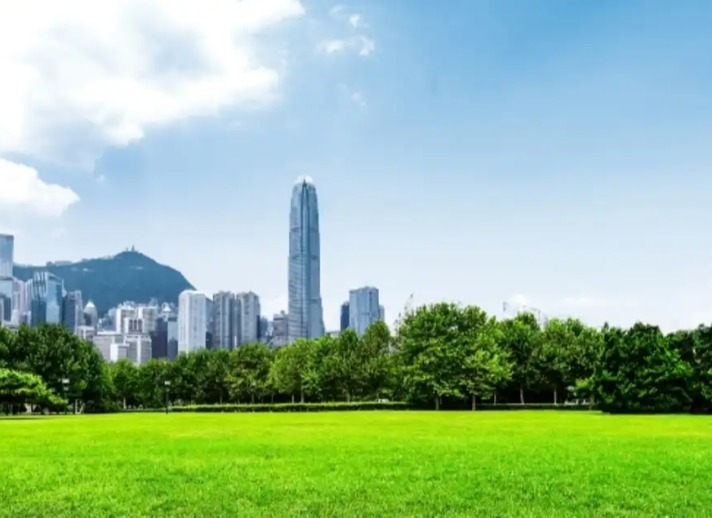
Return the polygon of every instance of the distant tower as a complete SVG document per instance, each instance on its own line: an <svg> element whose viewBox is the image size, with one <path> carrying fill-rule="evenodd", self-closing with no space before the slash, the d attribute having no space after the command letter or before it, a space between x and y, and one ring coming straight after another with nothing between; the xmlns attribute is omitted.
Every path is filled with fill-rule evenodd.
<svg viewBox="0 0 712 518"><path fill-rule="evenodd" d="M202 293L191 290L186 290L181 293L179 297L178 320L178 353L190 352L206 348L207 318L206 311L207 307L206 300L206 296Z"/></svg>
<svg viewBox="0 0 712 518"><path fill-rule="evenodd" d="M349 327L355 331L359 336L363 335L370 325L381 319L381 307L379 304L379 290L373 287L364 287L350 291L349 304Z"/></svg>
<svg viewBox="0 0 712 518"><path fill-rule="evenodd" d="M9 278L13 276L14 246L14 236L6 234L0 234L0 278Z"/></svg>
<svg viewBox="0 0 712 518"><path fill-rule="evenodd" d="M288 294L289 298L288 325L288 343L300 338L318 338L324 334L323 313L320 289L320 245L319 216L316 189L311 178L303 177L297 180L292 191L290 217L289 250L289 275Z"/></svg>
<svg viewBox="0 0 712 518"><path fill-rule="evenodd" d="M346 330L349 326L349 316L350 310L348 300L341 305L340 318L340 331L342 332Z"/></svg>
<svg viewBox="0 0 712 518"><path fill-rule="evenodd" d="M89 300L84 309L84 316L85 324L92 327L96 330L98 323L98 312L96 307L93 302Z"/></svg>

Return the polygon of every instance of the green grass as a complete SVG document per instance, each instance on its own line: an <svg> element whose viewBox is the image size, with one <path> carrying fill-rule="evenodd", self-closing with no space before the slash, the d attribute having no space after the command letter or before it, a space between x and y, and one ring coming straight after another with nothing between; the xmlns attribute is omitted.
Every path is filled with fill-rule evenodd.
<svg viewBox="0 0 712 518"><path fill-rule="evenodd" d="M403 412L350 412L302 414L137 414L17 419L0 419L0 516L26 517L33 516L199 516L203 517L292 516L709 516L712 511L712 418L688 416L610 416L586 412L524 411L467 413Z"/></svg>

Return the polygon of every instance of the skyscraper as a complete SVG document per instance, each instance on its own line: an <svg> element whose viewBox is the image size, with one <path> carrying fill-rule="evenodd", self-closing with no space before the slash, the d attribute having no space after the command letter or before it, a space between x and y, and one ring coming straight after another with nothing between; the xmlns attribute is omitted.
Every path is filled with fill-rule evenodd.
<svg viewBox="0 0 712 518"><path fill-rule="evenodd" d="M212 322L213 344L213 349L233 349L235 344L236 323L235 300L235 295L230 292L221 291L213 295L213 311Z"/></svg>
<svg viewBox="0 0 712 518"><path fill-rule="evenodd" d="M370 325L381 319L381 307L379 304L379 293L377 288L367 286L350 291L349 304L349 327L355 331L359 336L363 335Z"/></svg>
<svg viewBox="0 0 712 518"><path fill-rule="evenodd" d="M35 272L31 284L31 299L30 303L31 325L36 326L43 324L60 324L62 320L63 296L63 280L47 271Z"/></svg>
<svg viewBox="0 0 712 518"><path fill-rule="evenodd" d="M178 352L192 352L197 350L206 348L207 316L206 313L207 306L206 301L206 296L202 293L191 290L186 290L181 293L179 297L178 320Z"/></svg>
<svg viewBox="0 0 712 518"><path fill-rule="evenodd" d="M238 301L239 313L239 325L238 342L240 345L254 343L258 342L259 338L260 305L259 298L255 293L251 292L237 294L236 299Z"/></svg>
<svg viewBox="0 0 712 518"><path fill-rule="evenodd" d="M323 314L320 290L320 245L319 218L316 189L311 178L302 176L296 182L292 191L290 217L289 256L289 275L288 294L289 298L288 327L288 339L290 343L299 338L317 338L324 334Z"/></svg>
<svg viewBox="0 0 712 518"><path fill-rule="evenodd" d="M14 236L6 234L0 234L0 278L9 278L13 276L14 246Z"/></svg>
<svg viewBox="0 0 712 518"><path fill-rule="evenodd" d="M340 318L340 331L342 332L346 330L349 326L349 302L347 301L341 305Z"/></svg>
<svg viewBox="0 0 712 518"><path fill-rule="evenodd" d="M78 330L78 327L84 324L83 315L83 308L82 295L81 291L73 291L67 293L63 300L63 312L62 321L65 327L72 333L76 334Z"/></svg>

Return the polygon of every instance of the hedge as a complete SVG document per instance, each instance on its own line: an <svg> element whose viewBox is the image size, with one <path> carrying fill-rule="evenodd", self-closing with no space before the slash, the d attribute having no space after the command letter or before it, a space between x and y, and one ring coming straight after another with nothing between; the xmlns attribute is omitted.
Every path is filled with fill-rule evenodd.
<svg viewBox="0 0 712 518"><path fill-rule="evenodd" d="M588 405L570 405L547 403L500 403L496 405L489 403L477 404L477 410L493 410L497 411L506 410L551 410L574 411L588 411L596 408Z"/></svg>
<svg viewBox="0 0 712 518"><path fill-rule="evenodd" d="M175 406L170 409L174 412L312 412L335 411L351 411L364 410L368 411L379 410L406 410L411 408L407 403L397 402L330 402L328 403L302 403L248 404L208 404Z"/></svg>

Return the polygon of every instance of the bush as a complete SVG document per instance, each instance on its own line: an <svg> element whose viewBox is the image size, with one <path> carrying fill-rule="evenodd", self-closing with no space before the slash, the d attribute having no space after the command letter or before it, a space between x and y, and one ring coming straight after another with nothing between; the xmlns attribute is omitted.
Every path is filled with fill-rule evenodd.
<svg viewBox="0 0 712 518"><path fill-rule="evenodd" d="M172 408L172 412L312 412L335 411L354 411L363 410L367 411L380 410L406 410L410 408L408 404L401 402L329 402L327 403L303 403L251 404L216 404L176 406Z"/></svg>

